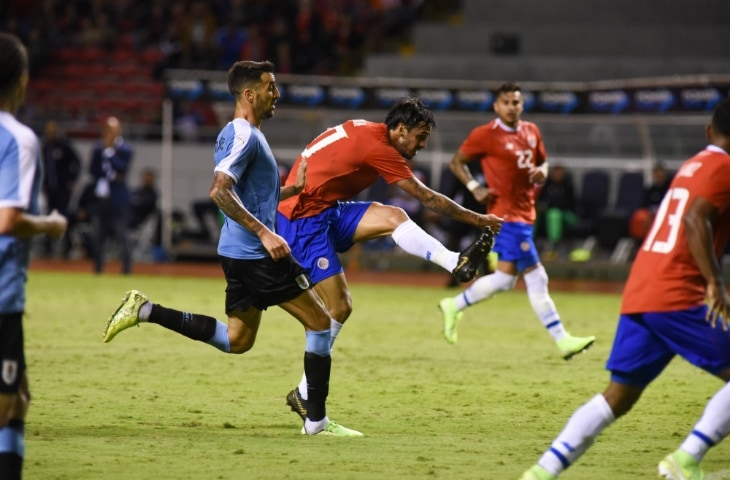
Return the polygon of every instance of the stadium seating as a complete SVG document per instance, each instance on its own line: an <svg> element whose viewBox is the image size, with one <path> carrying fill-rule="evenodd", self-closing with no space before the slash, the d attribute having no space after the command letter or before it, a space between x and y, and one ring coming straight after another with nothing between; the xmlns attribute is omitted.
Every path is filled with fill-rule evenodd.
<svg viewBox="0 0 730 480"><path fill-rule="evenodd" d="M597 238L600 247L610 250L614 249L620 240L629 236L629 221L633 213L641 206L644 193L644 176L642 172L625 171L619 177L617 196L613 206L605 210L600 216L598 223Z"/></svg>
<svg viewBox="0 0 730 480"><path fill-rule="evenodd" d="M608 204L610 188L610 177L607 171L601 170L592 170L584 174L582 178L577 212L579 220L578 223L567 232L572 237L582 239L597 235L601 216Z"/></svg>
<svg viewBox="0 0 730 480"><path fill-rule="evenodd" d="M463 14L458 21L421 23L414 27L409 55L383 53L367 56L364 74L373 77L539 81L561 82L570 81L595 81L628 78L728 72L726 46L730 41L730 31L723 20L730 16L730 2L722 0L708 0L700 7L691 0L648 0L641 2L618 0L599 4L569 0L512 2L505 0L463 0Z"/></svg>
<svg viewBox="0 0 730 480"><path fill-rule="evenodd" d="M151 124L159 122L161 108L165 88L163 83L153 77L155 63L162 57L159 49L152 48L139 51L123 46L111 51L98 48L58 48L49 56L51 60L32 83L32 100L40 116L68 122L69 134L78 137L91 137L98 134L98 119L110 115L119 116L123 121L133 124Z"/></svg>

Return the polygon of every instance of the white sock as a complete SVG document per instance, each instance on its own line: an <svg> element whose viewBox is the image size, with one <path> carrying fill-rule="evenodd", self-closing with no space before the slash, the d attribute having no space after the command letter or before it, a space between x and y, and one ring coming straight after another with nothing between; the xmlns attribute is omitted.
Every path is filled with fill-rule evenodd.
<svg viewBox="0 0 730 480"><path fill-rule="evenodd" d="M538 268L524 275L527 292L530 303L534 311L542 324L556 342L568 335L558 313L555 305L548 292L548 276L543 266L539 264Z"/></svg>
<svg viewBox="0 0 730 480"><path fill-rule="evenodd" d="M602 394L598 394L574 412L561 433L556 437L549 450L545 452L538 462L539 465L552 474L557 476L575 462L589 448L600 433L615 420L615 416Z"/></svg>
<svg viewBox="0 0 730 480"><path fill-rule="evenodd" d="M436 239L425 231L411 220L407 220L396 228L391 235L395 243L402 249L409 254L422 258L442 267L447 271L450 272L457 266L459 253L450 251L445 247Z"/></svg>
<svg viewBox="0 0 730 480"><path fill-rule="evenodd" d="M140 307L140 309L138 313L138 319L140 322L144 322L148 321L150 315L152 310L152 303L148 301Z"/></svg>
<svg viewBox="0 0 730 480"><path fill-rule="evenodd" d="M318 433L324 429L328 425L329 421L328 417L326 415L324 418L318 421L312 421L308 418L305 419L304 427L306 432L311 435Z"/></svg>
<svg viewBox="0 0 730 480"><path fill-rule="evenodd" d="M343 324L331 318L331 348L333 347L334 343L342 328ZM300 382L298 386L299 393L302 399L306 400L308 399L307 382L306 376L304 373L301 378Z"/></svg>
<svg viewBox="0 0 730 480"><path fill-rule="evenodd" d="M687 437L680 447L680 449L688 453L697 461L701 461L709 449L724 439L730 432L730 383L727 383L710 399L705 408L703 415L693 429L692 433Z"/></svg>
<svg viewBox="0 0 730 480"><path fill-rule="evenodd" d="M343 323L341 323L333 319L331 319L331 325L330 329L331 333L331 348L332 348L339 333L343 326Z"/></svg>
<svg viewBox="0 0 730 480"><path fill-rule="evenodd" d="M492 297L495 294L501 291L507 291L513 288L518 277L499 271L493 273L479 278L463 292L454 298L457 309L461 311L467 307Z"/></svg>

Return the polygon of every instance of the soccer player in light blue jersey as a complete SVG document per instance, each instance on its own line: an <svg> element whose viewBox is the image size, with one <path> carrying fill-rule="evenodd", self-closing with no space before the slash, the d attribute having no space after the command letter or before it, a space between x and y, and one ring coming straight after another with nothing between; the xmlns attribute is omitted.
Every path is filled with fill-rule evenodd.
<svg viewBox="0 0 730 480"><path fill-rule="evenodd" d="M331 364L331 318L320 297L316 294L306 270L292 257L289 245L276 231L276 214L279 200L300 193L305 182L306 164L299 166L297 183L281 188L277 164L265 137L260 129L263 120L272 117L280 94L275 81L274 66L271 62L238 61L228 71L228 87L235 100L234 119L221 130L214 148L214 177L209 196L225 216L218 245L218 253L227 283L225 307L229 322L225 323L208 316L175 310L151 303L145 295L135 290L128 292L118 309L111 315L103 341L108 342L119 332L141 322L156 323L192 339L205 342L224 352L241 354L253 348L263 311L276 304L292 315L304 326L306 338L304 367L308 380L307 413L301 433L311 435L362 436L360 432L347 428L329 420L326 410Z"/></svg>
<svg viewBox="0 0 730 480"><path fill-rule="evenodd" d="M46 216L39 214L39 199L42 177L39 142L34 132L15 118L16 111L24 101L28 78L28 59L26 50L18 38L8 33L0 33L0 362L0 480L15 480L21 478L24 453L24 425L30 397L25 358L22 319L25 307L26 294L25 289L32 236L46 234L55 240L62 237L68 224L64 216L55 211Z"/></svg>

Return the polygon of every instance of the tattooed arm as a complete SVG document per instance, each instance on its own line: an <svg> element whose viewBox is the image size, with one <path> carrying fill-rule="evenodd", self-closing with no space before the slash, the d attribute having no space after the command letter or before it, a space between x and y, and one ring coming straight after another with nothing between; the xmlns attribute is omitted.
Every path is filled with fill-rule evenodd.
<svg viewBox="0 0 730 480"><path fill-rule="evenodd" d="M235 183L234 179L222 172L216 172L208 196L225 215L259 237L264 247L275 261L288 255L292 252L286 241L280 236L270 230L247 210L233 188Z"/></svg>
<svg viewBox="0 0 730 480"><path fill-rule="evenodd" d="M425 207L436 212L454 219L480 228L490 227L495 234L500 230L502 222L501 218L491 214L484 215L468 210L444 195L431 189L425 185L415 177L398 181L396 185L404 191L420 201Z"/></svg>

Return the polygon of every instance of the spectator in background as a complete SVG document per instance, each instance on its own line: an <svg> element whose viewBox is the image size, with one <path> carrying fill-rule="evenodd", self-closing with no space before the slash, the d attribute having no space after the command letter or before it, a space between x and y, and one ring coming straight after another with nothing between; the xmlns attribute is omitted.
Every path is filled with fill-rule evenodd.
<svg viewBox="0 0 730 480"><path fill-rule="evenodd" d="M645 189L642 206L633 213L630 219L629 228L631 237L638 241L642 241L648 232L657 210L668 190L671 179L669 173L663 165L657 164L652 171L652 183Z"/></svg>
<svg viewBox="0 0 730 480"><path fill-rule="evenodd" d="M48 212L55 210L66 217L70 218L69 206L80 172L81 164L77 152L69 139L59 131L59 124L54 120L50 120L45 124L42 145L42 155L44 174L43 190L46 196L47 208ZM44 243L44 252L47 256L51 256L53 245L52 240L48 237ZM70 244L66 235L63 242L63 254L66 258L70 248Z"/></svg>
<svg viewBox="0 0 730 480"><path fill-rule="evenodd" d="M107 238L112 235L116 238L120 251L123 274L131 274L132 262L128 234L128 222L130 202L130 195L126 179L133 157L133 148L122 136L122 124L116 117L108 117L103 122L102 137L92 150L90 172L94 180L95 190L95 205L92 216L92 222L94 229L94 269L96 273L102 273L105 261L105 246Z"/></svg>
<svg viewBox="0 0 730 480"><path fill-rule="evenodd" d="M657 164L652 171L652 182L645 192L642 207L648 209L653 213L655 213L662 201L669 187L671 180L669 173L663 165Z"/></svg>
<svg viewBox="0 0 730 480"><path fill-rule="evenodd" d="M92 224L92 215L94 211L96 199L95 190L95 183L91 180L83 188L74 206L70 212L67 234L70 247L69 256L72 258L94 258L94 232Z"/></svg>
<svg viewBox="0 0 730 480"><path fill-rule="evenodd" d="M555 259L557 255L557 249L563 238L565 230L577 224L576 203L572 178L563 165L556 165L550 169L549 175L539 195L537 205L538 217L543 217L541 221L544 225L548 243L547 250L544 255L545 260Z"/></svg>
<svg viewBox="0 0 730 480"><path fill-rule="evenodd" d="M158 193L156 183L156 171L150 168L145 168L140 175L140 184L131 192L130 203L129 227L134 230L141 225L152 215L157 211L158 203Z"/></svg>

